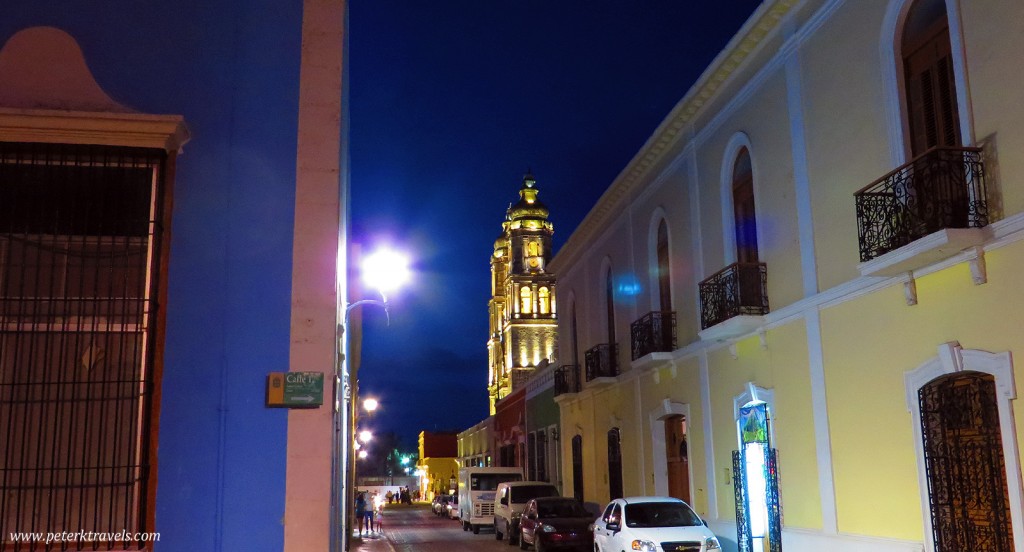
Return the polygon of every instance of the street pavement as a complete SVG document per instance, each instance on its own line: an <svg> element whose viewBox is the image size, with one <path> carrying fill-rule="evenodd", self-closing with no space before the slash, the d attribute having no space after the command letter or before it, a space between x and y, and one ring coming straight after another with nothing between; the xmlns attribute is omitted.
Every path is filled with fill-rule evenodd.
<svg viewBox="0 0 1024 552"><path fill-rule="evenodd" d="M411 505L386 504L383 516L383 528L382 532L360 538L354 537L351 543L351 552L508 552L519 549L508 545L508 540L496 541L494 532L485 528L475 535L470 531L463 531L458 521L435 516L430 509L430 504L418 503Z"/></svg>

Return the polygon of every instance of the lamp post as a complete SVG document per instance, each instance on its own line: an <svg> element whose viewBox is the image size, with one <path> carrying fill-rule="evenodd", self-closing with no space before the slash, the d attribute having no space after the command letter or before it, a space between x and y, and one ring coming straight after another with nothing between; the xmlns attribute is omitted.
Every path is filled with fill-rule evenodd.
<svg viewBox="0 0 1024 552"><path fill-rule="evenodd" d="M354 430L356 390L348 361L350 354L350 340L346 333L351 313L357 306L372 305L382 307L387 314L388 305L386 293L400 287L408 278L407 260L402 256L388 250L382 250L367 257L362 264L363 280L378 291L381 299L367 299L359 300L345 306L342 321L337 330L337 338L339 342L339 358L334 379L335 439L332 458L332 527L331 552L348 551L353 525L354 460L355 440Z"/></svg>

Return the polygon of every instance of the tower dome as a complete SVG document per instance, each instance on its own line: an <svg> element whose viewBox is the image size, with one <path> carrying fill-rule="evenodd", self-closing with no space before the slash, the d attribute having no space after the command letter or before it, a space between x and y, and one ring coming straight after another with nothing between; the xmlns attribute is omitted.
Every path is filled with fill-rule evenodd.
<svg viewBox="0 0 1024 552"><path fill-rule="evenodd" d="M532 174L528 173L524 176L522 186L519 193L521 199L517 203L509 208L507 216L510 221L529 219L547 220L549 213L548 208L541 202L537 199L538 191L536 187L536 180Z"/></svg>

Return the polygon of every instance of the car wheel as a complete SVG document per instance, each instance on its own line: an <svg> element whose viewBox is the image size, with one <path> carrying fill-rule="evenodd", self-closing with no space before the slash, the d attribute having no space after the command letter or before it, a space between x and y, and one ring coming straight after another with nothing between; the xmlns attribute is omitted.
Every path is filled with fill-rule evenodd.
<svg viewBox="0 0 1024 552"><path fill-rule="evenodd" d="M473 534L479 534L480 526L478 525L472 525L472 530Z"/></svg>
<svg viewBox="0 0 1024 552"><path fill-rule="evenodd" d="M462 521L462 527L463 531L468 531L469 527L468 528L468 523L464 521Z"/></svg>
<svg viewBox="0 0 1024 552"><path fill-rule="evenodd" d="M509 527L508 534L508 545L512 546L516 544L516 543L521 537L519 529L517 525L514 524Z"/></svg>

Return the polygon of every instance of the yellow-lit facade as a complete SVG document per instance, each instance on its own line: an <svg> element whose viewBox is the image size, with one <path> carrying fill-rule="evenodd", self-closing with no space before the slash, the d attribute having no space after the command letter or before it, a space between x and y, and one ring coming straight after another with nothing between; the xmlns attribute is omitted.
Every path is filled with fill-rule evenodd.
<svg viewBox="0 0 1024 552"><path fill-rule="evenodd" d="M796 551L893 552L952 550L1024 550L1020 443L1022 406L1016 395L1024 344L1024 184L1024 71L1017 60L1024 47L1024 4L1015 0L765 1L662 123L550 263L561 287L560 351L596 376L558 395L565 493L602 505L613 495L683 495L722 539L725 550L755 549ZM674 344L633 358L643 348L642 320L648 312L674 315ZM899 241L914 220L926 218L922 204L944 212L941 225ZM618 345L613 374L602 373L601 360L586 353L612 336ZM945 76L925 84L917 65L922 46L936 49L935 64ZM762 300L721 317L729 302L751 291ZM932 109L937 124L920 124L920 112ZM955 160L938 156L935 146L948 146ZM747 264L765 279L745 280ZM754 473L769 465L775 477Z"/></svg>
<svg viewBox="0 0 1024 552"><path fill-rule="evenodd" d="M519 194L521 199L509 208L491 258L491 276L492 298L489 302L489 338L487 343L489 362L488 387L490 414L494 416L496 402L523 385L536 370L554 362L557 343L557 321L555 276L546 268L552 256L551 243L554 227L548 220L548 209L537 199L538 191L534 177L528 174L524 178Z"/></svg>

